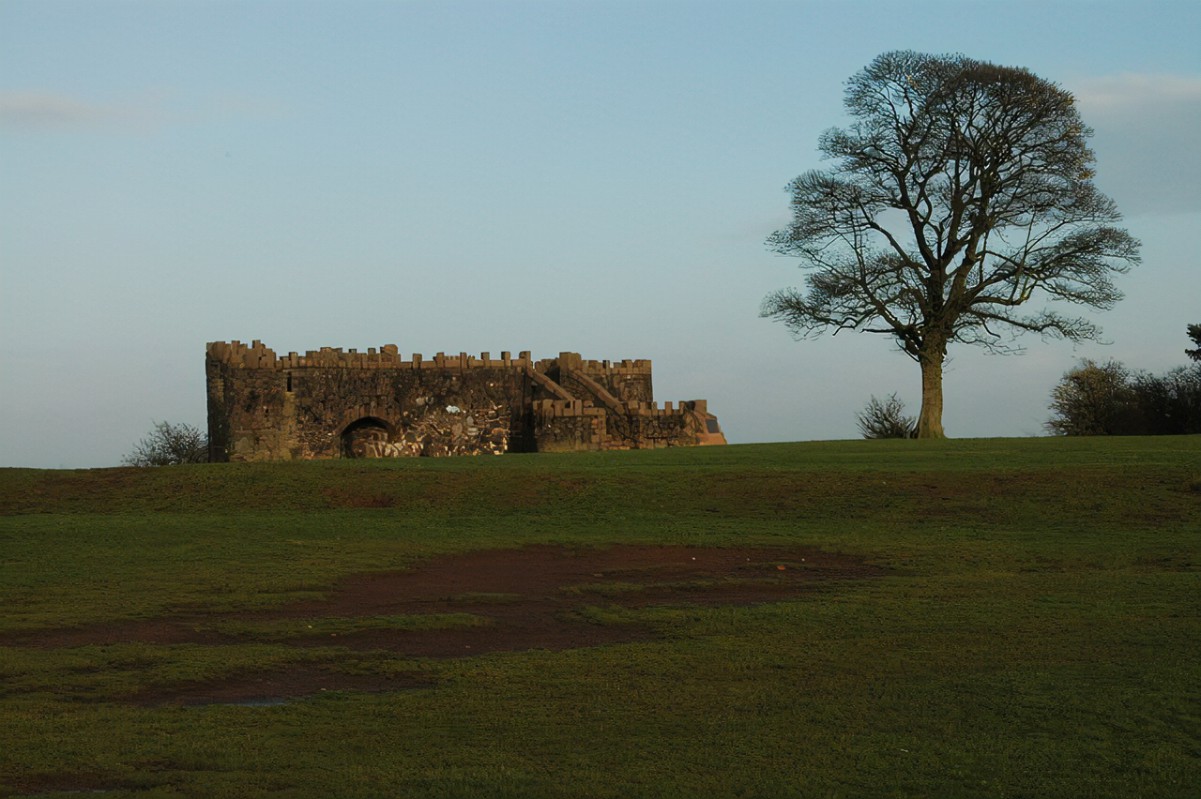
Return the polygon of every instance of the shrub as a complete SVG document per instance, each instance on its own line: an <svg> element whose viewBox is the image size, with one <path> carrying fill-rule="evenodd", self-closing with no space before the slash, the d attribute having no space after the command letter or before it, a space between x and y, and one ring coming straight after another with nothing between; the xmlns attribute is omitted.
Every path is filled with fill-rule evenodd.
<svg viewBox="0 0 1201 799"><path fill-rule="evenodd" d="M1080 365L1066 373L1052 392L1051 409L1054 415L1045 425L1050 432L1061 435L1176 435L1201 433L1201 366L1181 367L1162 375L1129 372L1123 365L1112 360L1102 366L1086 359Z"/></svg>
<svg viewBox="0 0 1201 799"><path fill-rule="evenodd" d="M187 424L174 424L167 422L155 422L152 432L137 443L132 452L122 458L122 463L129 466L144 467L174 465L186 463L199 463L208 461L208 438L196 428Z"/></svg>
<svg viewBox="0 0 1201 799"><path fill-rule="evenodd" d="M913 438L916 428L916 419L905 415L904 403L893 392L883 403L873 395L864 410L857 415L857 423L860 431L865 439Z"/></svg>
<svg viewBox="0 0 1201 799"><path fill-rule="evenodd" d="M1078 436L1134 434L1138 431L1138 412L1134 393L1129 385L1130 377L1128 370L1120 363L1112 360L1101 366L1088 358L1065 374L1052 392L1050 408L1054 415L1044 426L1053 434Z"/></svg>
<svg viewBox="0 0 1201 799"><path fill-rule="evenodd" d="M1176 435L1201 433L1201 365L1190 367L1180 367L1163 375L1139 374L1130 382L1144 425L1143 433L1154 435Z"/></svg>

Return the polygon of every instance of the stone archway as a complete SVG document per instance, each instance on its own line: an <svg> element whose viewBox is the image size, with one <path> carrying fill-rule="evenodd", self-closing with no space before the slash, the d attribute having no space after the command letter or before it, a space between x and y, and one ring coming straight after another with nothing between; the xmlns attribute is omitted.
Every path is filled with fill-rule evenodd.
<svg viewBox="0 0 1201 799"><path fill-rule="evenodd" d="M341 455L347 458L376 458L389 456L393 447L391 443L392 433L390 425L377 417L363 417L346 426L341 433Z"/></svg>

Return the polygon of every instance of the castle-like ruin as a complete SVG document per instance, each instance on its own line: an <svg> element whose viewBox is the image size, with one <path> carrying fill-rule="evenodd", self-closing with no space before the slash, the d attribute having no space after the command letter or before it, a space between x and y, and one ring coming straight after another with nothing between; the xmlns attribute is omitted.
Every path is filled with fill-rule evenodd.
<svg viewBox="0 0 1201 799"><path fill-rule="evenodd" d="M593 361L565 351L556 358L532 361L530 353L470 356L465 353L403 359L394 344L362 352L329 348L281 357L257 340L249 345L236 341L208 343L206 357L210 458L215 461L250 461L358 457L399 457L658 448L726 443L720 427L703 400L667 402L661 408L653 401L651 367L649 360Z"/></svg>

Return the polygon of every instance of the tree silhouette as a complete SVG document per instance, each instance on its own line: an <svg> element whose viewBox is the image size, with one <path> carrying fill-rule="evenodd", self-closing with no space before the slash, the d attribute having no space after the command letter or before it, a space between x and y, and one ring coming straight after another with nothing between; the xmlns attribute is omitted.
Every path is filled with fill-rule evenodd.
<svg viewBox="0 0 1201 799"><path fill-rule="evenodd" d="M1024 69L997 66L960 56L934 56L902 51L883 54L848 82L844 103L854 123L822 134L818 149L835 164L830 170L806 172L789 184L793 222L767 239L774 251L799 258L807 274L805 290L786 288L766 297L761 315L781 321L798 337L846 329L889 335L922 369L922 403L917 426L917 437L943 437L943 364L952 341L980 345L995 351L1014 351L1012 336L1026 331L1076 340L1095 338L1100 330L1086 319L1067 316L1041 304L1028 314L1022 308L1037 298L1105 309L1122 297L1111 279L1138 261L1139 242L1120 227L1117 206L1093 185L1093 154L1085 142L1092 132L1083 124L1070 93Z"/></svg>

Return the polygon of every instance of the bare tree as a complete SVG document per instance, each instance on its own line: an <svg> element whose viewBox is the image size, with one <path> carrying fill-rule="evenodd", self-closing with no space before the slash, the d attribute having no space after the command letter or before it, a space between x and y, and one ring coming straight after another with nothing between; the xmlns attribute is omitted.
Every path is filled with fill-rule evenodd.
<svg viewBox="0 0 1201 799"><path fill-rule="evenodd" d="M122 458L122 463L129 466L146 467L208 462L208 438L196 428L184 423L155 422L151 433L139 441L131 452Z"/></svg>
<svg viewBox="0 0 1201 799"><path fill-rule="evenodd" d="M789 184L793 221L767 239L774 251L799 258L807 273L805 290L787 288L766 297L761 315L781 321L797 336L849 329L888 335L921 367L922 399L917 437L943 437L943 366L949 344L958 341L1002 352L1015 351L1011 337L1026 331L1075 340L1095 338L1100 330L1086 319L1066 316L1044 306L1026 314L1021 307L1038 298L1106 309L1122 297L1111 279L1138 262L1139 242L1120 227L1117 206L1092 184L1094 157L1086 142L1092 131L1083 124L1070 93L1024 69L997 66L960 56L932 56L905 51L882 54L848 82L844 104L855 122L823 133L818 149L836 164L831 170L806 172Z"/></svg>

